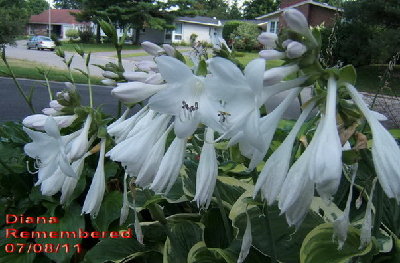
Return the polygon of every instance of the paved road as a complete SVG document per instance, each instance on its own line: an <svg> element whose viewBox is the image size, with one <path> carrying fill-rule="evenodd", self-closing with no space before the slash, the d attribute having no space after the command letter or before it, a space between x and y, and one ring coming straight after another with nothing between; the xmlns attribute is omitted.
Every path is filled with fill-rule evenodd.
<svg viewBox="0 0 400 263"><path fill-rule="evenodd" d="M18 92L12 79L0 77L0 121L19 121L31 114L29 109ZM41 109L48 107L49 99L47 89L43 84L43 81L29 80L19 80L24 90L28 90L32 87L36 87L33 97L33 101L36 112L41 113ZM102 86L93 86L94 96L94 102L96 106L102 105L105 112L116 117L118 101L110 95L110 87ZM284 92L273 97L266 103L269 110L274 108L287 96L287 92ZM296 100L290 107L288 111L285 113L284 117L288 119L295 119L299 114L299 105ZM89 103L87 85L78 85L78 89L81 95L82 103L86 105ZM64 83L55 82L51 82L51 87L54 92L60 91L65 88ZM308 97L306 90L303 94L303 98Z"/></svg>
<svg viewBox="0 0 400 263"><path fill-rule="evenodd" d="M31 114L29 107L26 104L17 90L13 80L8 78L0 78L0 121L20 121L27 116ZM32 87L36 87L33 97L33 101L34 107L37 113L41 113L41 109L48 107L49 99L47 88L44 86L42 81L24 80L19 80L24 90L28 90ZM110 87L100 86L93 86L94 96L94 102L95 106L102 105L105 113L110 114L115 116L117 112L117 107L118 101L110 95ZM78 85L78 89L81 96L82 103L86 105L89 103L87 85ZM65 87L64 83L55 82L51 82L51 87L54 92L63 90Z"/></svg>

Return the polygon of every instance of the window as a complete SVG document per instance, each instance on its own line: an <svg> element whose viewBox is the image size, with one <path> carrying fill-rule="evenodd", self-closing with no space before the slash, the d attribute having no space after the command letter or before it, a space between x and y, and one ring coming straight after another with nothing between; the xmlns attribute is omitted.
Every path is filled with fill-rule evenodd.
<svg viewBox="0 0 400 263"><path fill-rule="evenodd" d="M175 26L174 35L174 39L177 40L182 40L182 23L176 23Z"/></svg>
<svg viewBox="0 0 400 263"><path fill-rule="evenodd" d="M271 21L270 24L270 32L273 33L277 33L278 22L276 21Z"/></svg>

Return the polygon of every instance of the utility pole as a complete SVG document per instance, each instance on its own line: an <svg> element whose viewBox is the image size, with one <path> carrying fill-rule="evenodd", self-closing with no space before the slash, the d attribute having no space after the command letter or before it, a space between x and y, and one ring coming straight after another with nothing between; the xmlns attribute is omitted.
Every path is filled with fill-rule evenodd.
<svg viewBox="0 0 400 263"><path fill-rule="evenodd" d="M48 15L48 29L49 29L48 31L48 35L50 39L51 37L51 0L49 0L49 4Z"/></svg>

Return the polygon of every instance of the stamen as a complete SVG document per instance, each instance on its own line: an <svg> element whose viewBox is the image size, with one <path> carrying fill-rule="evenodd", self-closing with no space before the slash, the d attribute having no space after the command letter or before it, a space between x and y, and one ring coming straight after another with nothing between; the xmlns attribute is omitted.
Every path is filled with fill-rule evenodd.
<svg viewBox="0 0 400 263"><path fill-rule="evenodd" d="M36 174L40 171L36 170L38 171L31 171L29 165L29 161L26 161L26 165L27 171L31 174Z"/></svg>

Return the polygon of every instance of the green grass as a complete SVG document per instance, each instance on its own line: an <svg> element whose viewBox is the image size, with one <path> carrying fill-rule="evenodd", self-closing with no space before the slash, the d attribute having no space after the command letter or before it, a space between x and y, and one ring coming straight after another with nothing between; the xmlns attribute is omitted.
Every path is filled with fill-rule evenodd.
<svg viewBox="0 0 400 263"><path fill-rule="evenodd" d="M135 52L137 53L126 54L122 54L121 57L124 58L134 57L145 56L149 56L149 54L145 52ZM117 57L117 55L116 55L113 57Z"/></svg>
<svg viewBox="0 0 400 263"><path fill-rule="evenodd" d="M43 64L24 60L12 59L7 59L13 71L17 78L22 78L42 80L44 79L43 75L39 73L37 68L41 68L47 70L51 67ZM68 71L66 70L52 68L50 69L49 80L52 81L58 81L63 82L68 81L67 75L69 75ZM76 83L87 83L87 78L80 73L74 71L73 76ZM3 61L0 61L0 76L8 77L10 76L4 72L9 72ZM91 77L92 84L97 84L97 85L101 84L101 78L97 77Z"/></svg>
<svg viewBox="0 0 400 263"><path fill-rule="evenodd" d="M388 80L388 88L382 89L383 84L379 77L383 76L388 66L386 65L368 65L370 66L365 66L357 68L357 79L356 86L358 90L373 93L379 92L379 94L383 94L395 96L400 96L400 66L394 66L391 76Z"/></svg>
<svg viewBox="0 0 400 263"><path fill-rule="evenodd" d="M61 46L59 48L64 51L73 52L75 52L75 46L80 45L85 52L115 52L115 48L113 44L109 43L99 44L91 44L77 43L73 43L63 42ZM123 46L123 50L132 50L139 49L142 47L137 45L126 44Z"/></svg>

